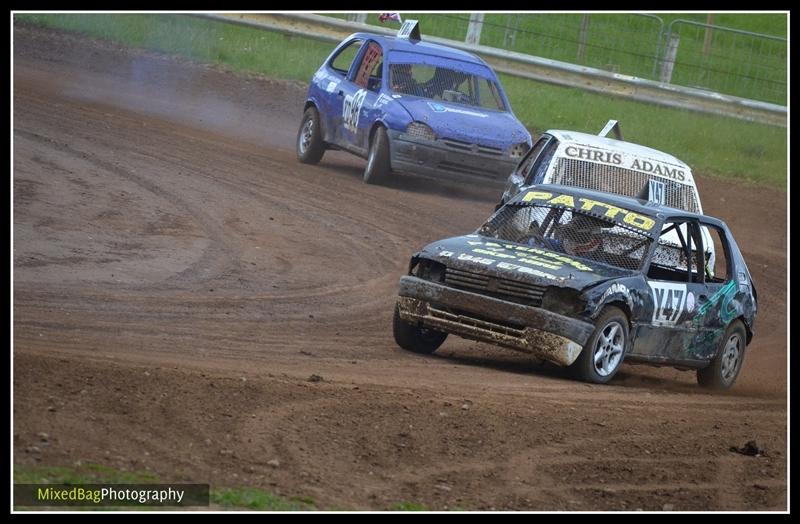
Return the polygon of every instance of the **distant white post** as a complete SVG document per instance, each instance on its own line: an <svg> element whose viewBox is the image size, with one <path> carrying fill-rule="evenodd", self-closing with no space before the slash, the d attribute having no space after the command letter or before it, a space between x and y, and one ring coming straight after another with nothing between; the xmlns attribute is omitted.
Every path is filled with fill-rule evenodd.
<svg viewBox="0 0 800 524"><path fill-rule="evenodd" d="M367 13L353 13L349 16L351 16L352 21L359 23L366 23L367 19Z"/></svg>
<svg viewBox="0 0 800 524"><path fill-rule="evenodd" d="M676 57L679 43L679 34L676 33L671 35L665 51L665 56L662 68L660 81L663 83L671 83L671 79L673 72Z"/></svg>
<svg viewBox="0 0 800 524"><path fill-rule="evenodd" d="M470 17L465 43L473 45L479 45L481 32L484 19L484 13L472 13Z"/></svg>

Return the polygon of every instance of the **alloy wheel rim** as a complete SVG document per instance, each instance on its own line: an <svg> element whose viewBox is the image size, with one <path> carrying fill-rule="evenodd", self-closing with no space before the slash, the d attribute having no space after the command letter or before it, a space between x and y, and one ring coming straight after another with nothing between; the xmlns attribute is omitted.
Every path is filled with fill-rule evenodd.
<svg viewBox="0 0 800 524"><path fill-rule="evenodd" d="M734 377L739 366L740 358L740 338L737 334L733 334L728 340L723 351L722 360L722 378L727 383Z"/></svg>
<svg viewBox="0 0 800 524"><path fill-rule="evenodd" d="M623 328L619 323L615 321L606 325L601 332L596 341L594 350L593 361L595 372L599 375L604 377L609 375L615 371L619 364L623 353L625 340Z"/></svg>
<svg viewBox="0 0 800 524"><path fill-rule="evenodd" d="M305 123L302 128L299 146L301 153L305 153L311 143L313 131L313 120L309 119Z"/></svg>

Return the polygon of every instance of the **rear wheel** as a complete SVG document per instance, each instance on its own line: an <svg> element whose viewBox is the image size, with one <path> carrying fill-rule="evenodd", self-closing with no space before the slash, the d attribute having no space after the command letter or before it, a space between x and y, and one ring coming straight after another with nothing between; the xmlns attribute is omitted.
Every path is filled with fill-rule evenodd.
<svg viewBox="0 0 800 524"><path fill-rule="evenodd" d="M426 354L432 353L438 349L447 337L446 333L424 328L418 325L407 322L400 317L398 307L395 306L393 325L394 338L397 344L404 349L417 353Z"/></svg>
<svg viewBox="0 0 800 524"><path fill-rule="evenodd" d="M727 329L721 341L722 347L708 367L697 370L697 378L699 385L711 389L722 390L730 388L737 378L742 366L746 347L746 333L744 325L740 320L735 320Z"/></svg>
<svg viewBox="0 0 800 524"><path fill-rule="evenodd" d="M303 163L310 164L315 164L320 161L325 151L325 145L322 139L320 121L318 111L313 107L309 107L304 113L298 133L296 147L298 160Z"/></svg>
<svg viewBox="0 0 800 524"><path fill-rule="evenodd" d="M370 145L367 164L363 178L364 182L368 184L373 184L385 182L388 178L391 172L389 145L389 140L385 127L379 126L374 133Z"/></svg>
<svg viewBox="0 0 800 524"><path fill-rule="evenodd" d="M586 343L578 358L571 367L578 378L584 381L603 384L609 382L619 369L629 342L629 331L627 315L620 309L613 306L607 306L598 317L594 331Z"/></svg>

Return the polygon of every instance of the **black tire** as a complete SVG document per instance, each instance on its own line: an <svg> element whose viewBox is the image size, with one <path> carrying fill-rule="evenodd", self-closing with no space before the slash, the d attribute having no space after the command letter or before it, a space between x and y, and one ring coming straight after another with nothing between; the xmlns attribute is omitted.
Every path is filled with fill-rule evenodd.
<svg viewBox="0 0 800 524"><path fill-rule="evenodd" d="M630 344L628 318L622 310L613 306L606 306L597 319L594 331L587 341L579 356L571 366L573 373L581 380L588 382L602 384L608 383L618 371Z"/></svg>
<svg viewBox="0 0 800 524"><path fill-rule="evenodd" d="M378 184L386 181L391 173L391 165L389 145L389 139L385 128L379 126L375 131L371 140L366 167L364 172L363 181L368 184Z"/></svg>
<svg viewBox="0 0 800 524"><path fill-rule="evenodd" d="M404 349L417 353L424 354L430 354L437 350L447 338L447 334L433 330L423 328L417 325L409 323L402 319L399 314L399 308L395 306L393 322L393 331L395 340L398 345Z"/></svg>
<svg viewBox="0 0 800 524"><path fill-rule="evenodd" d="M717 390L725 390L732 386L738 376L743 364L747 340L745 327L741 320L736 320L730 324L720 342L720 346L715 357L707 367L697 370L697 380L699 385L706 388Z"/></svg>
<svg viewBox="0 0 800 524"><path fill-rule="evenodd" d="M297 157L300 162L307 164L317 164L325 153L326 147L322 138L320 120L318 112L315 107L309 107L304 113L298 132L296 143Z"/></svg>

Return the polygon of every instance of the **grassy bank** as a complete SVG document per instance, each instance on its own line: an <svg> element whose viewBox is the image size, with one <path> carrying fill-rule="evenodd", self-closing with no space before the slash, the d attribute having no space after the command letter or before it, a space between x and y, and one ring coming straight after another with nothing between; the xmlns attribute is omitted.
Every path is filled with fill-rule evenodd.
<svg viewBox="0 0 800 524"><path fill-rule="evenodd" d="M171 483L150 471L126 471L104 465L87 463L70 467L54 467L38 465L15 465L13 471L14 483L43 485L50 484L64 484L74 486L83 486L93 484L162 484ZM306 496L286 498L254 487L219 487L211 485L209 496L209 508L194 508L205 510L289 511L354 511L350 508L338 507L321 508L314 500ZM71 507L53 506L39 509L46 510L69 510L130 511L175 509L184 512L187 508L169 507L100 506L95 507L77 506ZM381 510L390 511L430 511L426 504L404 501L391 504ZM451 507L450 511L467 511L461 507ZM27 507L15 507L17 511L35 508ZM208 482L206 480L191 482Z"/></svg>
<svg viewBox="0 0 800 524"><path fill-rule="evenodd" d="M598 132L609 118L620 119L624 136L629 140L671 153L690 164L697 174L750 181L786 191L787 181L787 129L745 122L736 119L656 106L507 76L501 76L515 113L536 134L551 128ZM223 64L231 69L251 71L275 77L307 82L333 48L331 44L182 15L15 15L16 21L81 32L93 37L106 39L126 45L185 56L199 61Z"/></svg>
<svg viewBox="0 0 800 524"><path fill-rule="evenodd" d="M656 57L663 55L665 38L671 23L680 20L672 29L681 35L671 81L676 85L700 87L732 95L786 105L787 42L748 36L722 29L710 32L707 44L704 26L708 19L708 13L690 13L649 15L638 13L511 13L498 14L486 13L484 18L479 42L484 45L654 80L660 79ZM711 20L715 26L786 38L788 18L786 14L754 14L716 13ZM419 19L423 34L461 41L466 37L470 13L403 13L404 19ZM369 24L391 28L400 26L395 22L380 23L377 14L369 14L366 20ZM327 15L346 19L344 14Z"/></svg>
<svg viewBox="0 0 800 524"><path fill-rule="evenodd" d="M65 484L75 486L95 484L150 484L169 483L150 471L124 471L98 464L87 464L73 467L58 467L15 465L14 470L14 482L22 484ZM220 488L212 487L209 494L210 509L252 510L261 511L312 511L317 509L313 500L307 497L285 498L253 487L228 487ZM182 510L178 507L173 508L120 506L108 506L88 507L58 507L58 509L84 511L88 509L101 510L118 510L139 511L143 509L159 510L168 509Z"/></svg>

